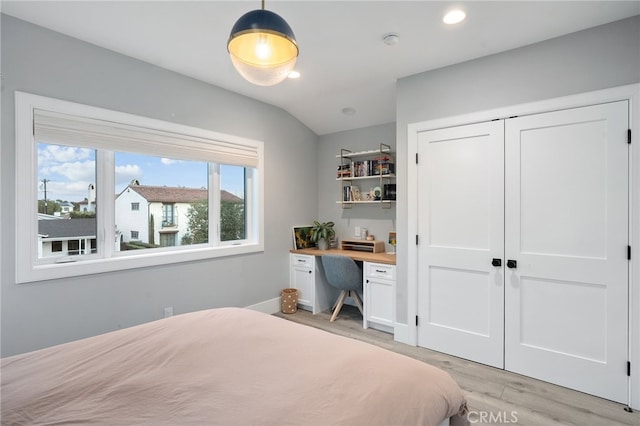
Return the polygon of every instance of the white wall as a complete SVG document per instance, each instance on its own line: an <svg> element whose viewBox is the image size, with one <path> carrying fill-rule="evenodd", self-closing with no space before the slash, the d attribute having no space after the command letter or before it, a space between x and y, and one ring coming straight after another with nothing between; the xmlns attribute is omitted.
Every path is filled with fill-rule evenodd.
<svg viewBox="0 0 640 426"><path fill-rule="evenodd" d="M317 216L316 158L317 136L289 114L280 109L7 16L2 14L1 31L2 91L1 107L2 121L0 171L2 202L0 279L1 283L1 341L2 357L161 318L165 306L173 306L175 314L213 307L250 305L278 297L281 289L288 286L288 251L291 247L291 227L296 224L307 223ZM15 213L12 201L16 198L14 122L14 94L16 90L62 99L264 141L265 157L265 249L262 253L26 284L15 284ZM292 187L299 193L299 202L292 203ZM223 63L220 67L231 67L231 63Z"/></svg>
<svg viewBox="0 0 640 426"><path fill-rule="evenodd" d="M413 158L413 153L407 153L407 124L559 97L640 82L640 16L631 18L571 34L518 49L400 79L397 84L397 101L398 201L397 205L398 241L414 241L406 235L408 217L406 193L407 184L406 165L409 158ZM397 321L406 324L409 305L416 302L407 299L407 271L406 256L408 245L398 245L397 296Z"/></svg>
<svg viewBox="0 0 640 426"><path fill-rule="evenodd" d="M149 205L148 201L135 191L127 187L115 200L115 223L122 236L122 241L127 242L132 241L131 235L131 231L138 231L138 236L135 240L149 243ZM139 210L134 211L130 208L132 203L139 203ZM158 219L157 215L154 215L154 222Z"/></svg>
<svg viewBox="0 0 640 426"><path fill-rule="evenodd" d="M353 151L364 151L378 149L380 142L389 145L395 150L396 142L396 132L395 123L386 124L321 136L317 148L317 159L318 163L317 176L318 208L318 220L322 222L335 221L336 236L340 239L355 239L354 231L356 226L367 228L369 233L374 235L377 240L387 241L389 231L394 231L396 224L396 207L393 203L391 209L383 209L381 205L373 204L355 205L349 209L343 209L336 201L340 200L341 192L341 182L336 181L336 170L338 163L336 155L340 154L340 149L344 148ZM359 187L363 190L378 186L373 180L358 181ZM391 250L390 246L386 244L387 249Z"/></svg>

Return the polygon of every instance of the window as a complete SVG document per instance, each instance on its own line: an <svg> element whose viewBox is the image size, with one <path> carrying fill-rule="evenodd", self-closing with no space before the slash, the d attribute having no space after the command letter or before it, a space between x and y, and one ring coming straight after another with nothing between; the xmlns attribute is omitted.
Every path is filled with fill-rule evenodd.
<svg viewBox="0 0 640 426"><path fill-rule="evenodd" d="M52 241L51 244L51 251L54 252L61 252L62 250L62 241Z"/></svg>
<svg viewBox="0 0 640 426"><path fill-rule="evenodd" d="M263 146L261 142L108 110L16 92L16 132L18 168L17 182L32 191L17 191L17 208L24 213L17 215L17 231L26 237L18 241L18 282L25 282L263 251ZM68 219L60 219L61 205L75 205Z"/></svg>
<svg viewBox="0 0 640 426"><path fill-rule="evenodd" d="M174 215L174 211L175 205L171 203L167 204L162 204L162 227L172 227L176 226L175 218Z"/></svg>

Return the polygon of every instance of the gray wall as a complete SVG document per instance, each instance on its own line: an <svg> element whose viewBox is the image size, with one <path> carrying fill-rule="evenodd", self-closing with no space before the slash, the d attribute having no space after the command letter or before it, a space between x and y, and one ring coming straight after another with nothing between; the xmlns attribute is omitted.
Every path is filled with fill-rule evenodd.
<svg viewBox="0 0 640 426"><path fill-rule="evenodd" d="M570 95L640 82L640 16L631 18L571 34L514 50L400 79L397 84L398 198L397 213L399 242L408 241L407 234L408 211L406 206L407 124ZM397 321L407 323L407 305L416 301L407 301L407 272L406 255L408 248L406 244L398 247Z"/></svg>
<svg viewBox="0 0 640 426"><path fill-rule="evenodd" d="M342 148L352 151L364 151L378 149L380 142L389 145L394 149L396 145L395 139L396 135L395 122L382 125L347 131L321 136L317 149L318 173L317 183L318 201L318 219L323 222L332 221L336 223L335 230L339 240L356 238L354 234L356 225L365 228L379 240L387 241L389 231L395 230L395 205L390 209L382 209L381 205L371 204L355 205L349 209L343 209L341 205L336 203L341 197L341 182L336 181L336 169L339 161L336 157ZM361 180L356 183L363 191L379 185L379 181L373 180ZM387 250L392 248L387 244Z"/></svg>
<svg viewBox="0 0 640 426"><path fill-rule="evenodd" d="M289 114L277 108L7 16L2 14L1 31L2 64L1 203L1 315L2 357L161 318L164 306L173 306L176 314L205 308L227 306L246 306L278 297L281 289L288 286L288 251L291 247L291 226L314 220L317 214L316 155L317 136ZM265 141L265 249L264 253L18 285L15 281L15 183L14 94L18 90ZM299 194L298 202L292 202L292 190Z"/></svg>

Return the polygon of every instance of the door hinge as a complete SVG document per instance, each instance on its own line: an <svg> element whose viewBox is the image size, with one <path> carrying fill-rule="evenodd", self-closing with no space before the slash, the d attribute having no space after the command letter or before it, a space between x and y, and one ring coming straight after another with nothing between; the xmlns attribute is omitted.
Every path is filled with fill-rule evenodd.
<svg viewBox="0 0 640 426"><path fill-rule="evenodd" d="M418 164L419 162L418 157L418 153L416 153L415 156L415 163Z"/></svg>
<svg viewBox="0 0 640 426"><path fill-rule="evenodd" d="M627 363L627 376L630 377L631 375L631 363L629 360Z"/></svg>
<svg viewBox="0 0 640 426"><path fill-rule="evenodd" d="M419 237L416 233L415 240L415 244L418 245L419 243Z"/></svg>
<svg viewBox="0 0 640 426"><path fill-rule="evenodd" d="M418 326L419 322L418 315L416 315L415 318L415 325Z"/></svg>
<svg viewBox="0 0 640 426"><path fill-rule="evenodd" d="M631 144L632 136L631 138L631 133L632 133L631 129L628 129L627 136L628 136L627 139L627 143L630 144Z"/></svg>
<svg viewBox="0 0 640 426"><path fill-rule="evenodd" d="M632 246L628 245L627 250L627 256L628 260L631 260L631 247Z"/></svg>

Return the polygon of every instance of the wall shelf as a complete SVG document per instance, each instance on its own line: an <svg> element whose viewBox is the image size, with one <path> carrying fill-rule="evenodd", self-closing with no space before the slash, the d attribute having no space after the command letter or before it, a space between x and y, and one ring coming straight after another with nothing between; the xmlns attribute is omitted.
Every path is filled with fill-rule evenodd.
<svg viewBox="0 0 640 426"><path fill-rule="evenodd" d="M354 205L363 204L377 204L386 209L390 209L396 198L395 173L395 160L390 146L381 143L378 149L354 152L347 149L341 149L339 154L335 157L339 159L336 180L340 182L340 200L336 203L341 205L343 209L350 208ZM364 182L368 182L369 188L361 188L355 182Z"/></svg>

